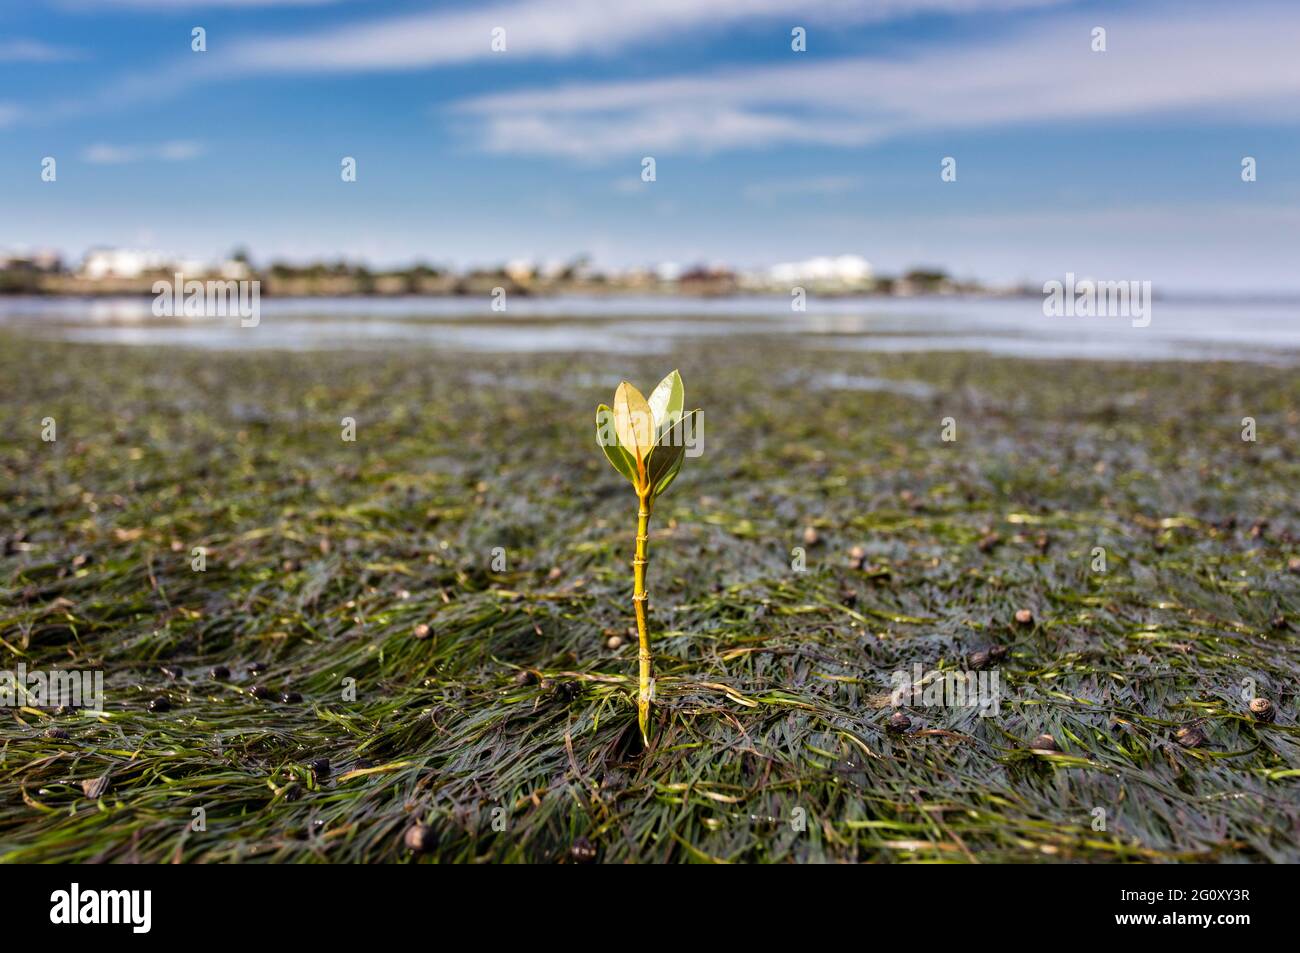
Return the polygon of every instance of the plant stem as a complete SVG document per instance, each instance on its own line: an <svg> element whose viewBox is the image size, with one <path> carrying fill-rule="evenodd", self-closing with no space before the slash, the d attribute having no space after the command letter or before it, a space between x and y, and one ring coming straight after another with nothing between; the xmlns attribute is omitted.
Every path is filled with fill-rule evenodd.
<svg viewBox="0 0 1300 953"><path fill-rule="evenodd" d="M638 722L644 745L649 745L649 713L652 690L652 660L647 622L646 602L648 597L645 586L645 574L647 562L648 525L650 514L649 494L638 494L639 505L635 555L633 562L634 576L634 593L633 598L639 638L639 669Z"/></svg>

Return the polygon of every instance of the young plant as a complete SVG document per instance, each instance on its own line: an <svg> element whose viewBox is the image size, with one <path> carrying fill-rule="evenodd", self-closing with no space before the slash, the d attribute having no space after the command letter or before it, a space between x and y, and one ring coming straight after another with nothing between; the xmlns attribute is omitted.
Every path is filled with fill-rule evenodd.
<svg viewBox="0 0 1300 953"><path fill-rule="evenodd" d="M597 440L609 462L631 482L639 503L633 563L634 590L633 601L639 640L638 722L644 744L649 742L649 712L652 695L653 667L647 623L647 593L645 585L649 520L655 501L675 479L684 458L688 434L692 434L698 409L684 414L684 385L676 369L661 381L652 392L648 400L630 383L623 381L616 390L613 409L603 404L597 408Z"/></svg>

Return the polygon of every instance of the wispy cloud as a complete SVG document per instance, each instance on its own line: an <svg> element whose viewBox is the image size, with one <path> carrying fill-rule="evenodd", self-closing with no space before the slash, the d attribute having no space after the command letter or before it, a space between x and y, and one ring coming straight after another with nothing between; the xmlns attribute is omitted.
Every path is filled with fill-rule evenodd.
<svg viewBox="0 0 1300 953"><path fill-rule="evenodd" d="M572 84L472 98L454 105L453 111L475 120L479 145L486 151L592 160L644 152L691 153L782 145L855 146L910 132L1048 121L1081 121L1177 112L1300 119L1300 58L1295 57L1293 37L1300 31L1300 10L1202 11L1195 17L1108 17L1110 52L1093 53L1088 45L1093 19L1072 19L973 49L929 48L904 59L846 59L749 68L632 82Z"/></svg>
<svg viewBox="0 0 1300 953"><path fill-rule="evenodd" d="M863 179L855 176L830 175L811 177L757 182L747 185L743 190L743 195L747 200L761 203L775 201L783 198L803 196L825 196L840 195L855 191L861 187Z"/></svg>
<svg viewBox="0 0 1300 953"><path fill-rule="evenodd" d="M637 175L629 175L614 180L611 184L611 188L616 192L623 195L639 195L649 191L649 183L643 180Z"/></svg>
<svg viewBox="0 0 1300 953"><path fill-rule="evenodd" d="M337 3L342 0L60 0L59 6L76 11L101 11L107 7L135 9L177 11L206 8L243 8L319 6Z"/></svg>
<svg viewBox="0 0 1300 953"><path fill-rule="evenodd" d="M26 62L45 63L77 59L81 54L76 51L53 46L39 41L27 39L13 39L11 40L0 40L0 63Z"/></svg>
<svg viewBox="0 0 1300 953"><path fill-rule="evenodd" d="M783 42L793 25L807 26L815 49L816 28L891 21L928 14L962 16L1059 7L1072 0L814 0L642 0L632 3L607 0L512 0L466 10L447 9L350 20L345 24L287 34L226 38L209 53L170 60L147 71L128 74L85 97L51 104L42 111L49 117L70 118L96 110L170 98L199 84L275 74L318 75L420 71L498 59L510 63L537 60L562 61L580 57L608 58L628 48L676 39L694 30L703 38L736 25L772 24ZM164 0L109 0L120 6L175 6ZM283 0L211 0L225 6L299 2ZM492 50L493 31L500 26L506 30L506 52ZM198 0L175 0L183 8L200 5ZM739 125L754 126L748 117Z"/></svg>
<svg viewBox="0 0 1300 953"><path fill-rule="evenodd" d="M0 102L0 129L11 124L21 117L21 110L13 104Z"/></svg>
<svg viewBox="0 0 1300 953"><path fill-rule="evenodd" d="M351 23L307 34L257 39L234 44L223 66L234 72L263 71L321 72L356 71L395 71L442 66L501 56L516 58L564 58L584 54L607 56L633 45L661 40L691 29L718 29L737 24L782 20L794 25L885 21L927 13L966 14L1056 6L1068 0L879 0L870 4L855 0L660 0L632 3L603 0L519 0L467 10L440 10ZM506 53L494 53L491 47L493 29L505 29Z"/></svg>
<svg viewBox="0 0 1300 953"><path fill-rule="evenodd" d="M82 155L84 161L94 164L121 164L150 161L182 161L197 158L203 154L202 144L188 140L175 140L158 144L132 145L127 146L98 143L87 148Z"/></svg>

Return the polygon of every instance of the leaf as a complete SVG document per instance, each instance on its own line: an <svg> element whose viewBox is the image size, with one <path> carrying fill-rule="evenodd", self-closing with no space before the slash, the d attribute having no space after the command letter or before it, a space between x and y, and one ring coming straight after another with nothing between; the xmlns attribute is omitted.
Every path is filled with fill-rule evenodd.
<svg viewBox="0 0 1300 953"><path fill-rule="evenodd" d="M655 487L673 471L679 468L684 455L684 446L679 443L673 444L657 444L647 465L647 472L648 482L651 487ZM673 431L664 434L665 439L671 436Z"/></svg>
<svg viewBox="0 0 1300 953"><path fill-rule="evenodd" d="M675 478L684 458L687 441L697 423L697 409L678 419L661 437L654 449L647 466L648 481L656 497L664 491Z"/></svg>
<svg viewBox="0 0 1300 953"><path fill-rule="evenodd" d="M610 463L625 477L635 483L636 479L636 467L634 461L619 443L614 424L614 412L606 405L600 404L597 410L596 418L597 440Z"/></svg>
<svg viewBox="0 0 1300 953"><path fill-rule="evenodd" d="M674 370L657 385L648 399L654 423L656 436L660 436L681 417L684 404L684 384L678 371Z"/></svg>
<svg viewBox="0 0 1300 953"><path fill-rule="evenodd" d="M615 432L622 447L632 455L635 460L642 462L648 457L654 445L653 415L643 395L629 383L625 381L617 388L613 410L615 415Z"/></svg>
<svg viewBox="0 0 1300 953"><path fill-rule="evenodd" d="M664 477L656 483L653 493L653 498L657 498L664 493L675 479L681 467L684 456L677 458L676 463L672 466Z"/></svg>

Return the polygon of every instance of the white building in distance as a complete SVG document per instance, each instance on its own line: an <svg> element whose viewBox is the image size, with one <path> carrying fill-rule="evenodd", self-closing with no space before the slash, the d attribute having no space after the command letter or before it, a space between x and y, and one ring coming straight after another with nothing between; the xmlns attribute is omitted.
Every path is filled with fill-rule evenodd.
<svg viewBox="0 0 1300 953"><path fill-rule="evenodd" d="M859 255L842 255L835 257L817 257L802 261L777 264L769 268L768 277L771 282L784 286L811 285L865 286L871 284L874 276L870 263Z"/></svg>
<svg viewBox="0 0 1300 953"><path fill-rule="evenodd" d="M147 274L161 272L172 273L179 272L187 276L219 275L228 279L241 279L247 277L249 270L242 262L231 260L216 262L182 258L162 252L133 249L98 248L88 251L81 265L80 276L90 280L121 279L137 279Z"/></svg>
<svg viewBox="0 0 1300 953"><path fill-rule="evenodd" d="M100 280L112 278L135 279L146 273L170 268L173 259L163 253L131 249L98 248L88 251L83 261L80 272L83 277L93 280Z"/></svg>

